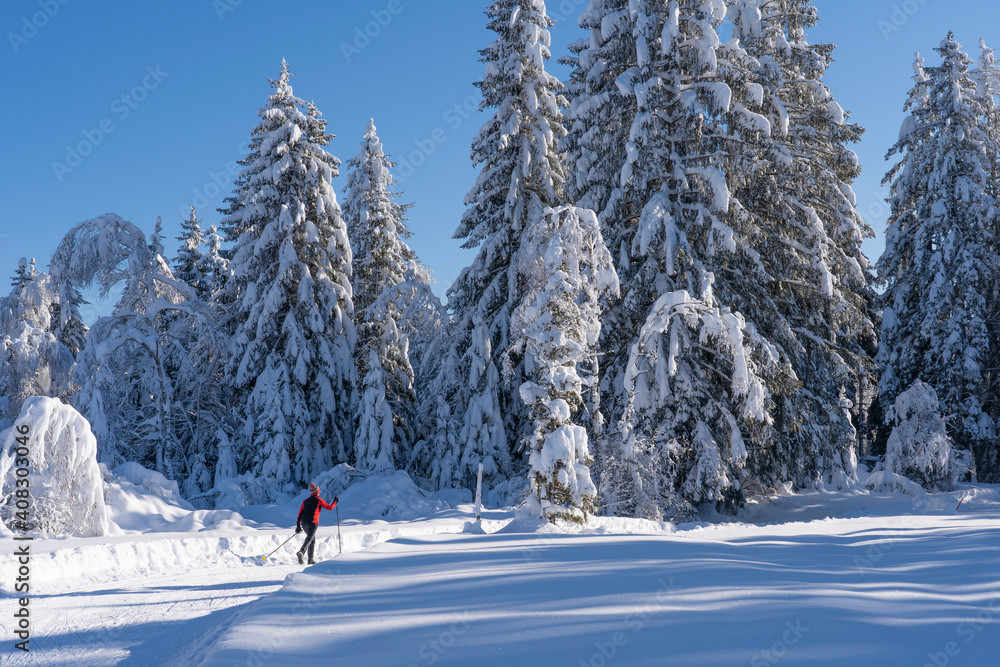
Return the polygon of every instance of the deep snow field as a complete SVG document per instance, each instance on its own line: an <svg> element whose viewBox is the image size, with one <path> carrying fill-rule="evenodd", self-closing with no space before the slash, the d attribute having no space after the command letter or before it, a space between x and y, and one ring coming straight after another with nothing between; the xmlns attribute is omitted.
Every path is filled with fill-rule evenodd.
<svg viewBox="0 0 1000 667"><path fill-rule="evenodd" d="M476 525L468 492L421 492L405 474L353 482L331 480L321 496L340 494L341 555L334 512L323 512L316 566L297 566L298 535L265 562L260 558L290 536L302 495L283 504L214 511L196 510L147 476L134 472L108 487L109 513L117 534L103 538L37 539L31 543L31 653L14 650L11 627L14 558L2 559L2 665L359 665L487 665L597 667L609 665L999 665L1000 656L1000 486L968 485L953 493L913 496L870 492L864 489L784 494L748 506L737 523L672 525L639 520L596 518L587 527L566 531L543 525L510 509L486 510Z"/></svg>

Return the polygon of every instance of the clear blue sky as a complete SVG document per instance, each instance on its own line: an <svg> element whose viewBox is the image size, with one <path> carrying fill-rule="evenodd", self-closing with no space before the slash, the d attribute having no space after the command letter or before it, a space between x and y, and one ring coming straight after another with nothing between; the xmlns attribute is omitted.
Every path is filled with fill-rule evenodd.
<svg viewBox="0 0 1000 667"><path fill-rule="evenodd" d="M220 218L216 211L233 180L226 167L244 155L246 142L283 57L290 63L296 95L317 102L336 137L329 150L343 161L356 154L369 116L374 118L387 152L403 164L397 171L405 201L411 202L411 245L435 273L441 295L473 256L451 239L476 173L468 157L471 138L483 123L473 82L483 75L477 51L492 39L485 27L486 0L348 0L270 3L263 0L188 0L128 2L105 0L5 0L0 6L2 75L6 98L2 118L4 156L0 163L0 289L4 290L20 256L34 256L44 268L61 236L75 223L111 211L151 232L157 214L164 218L168 256L173 256L184 210L194 200L206 227ZM1000 49L1000 8L994 0L816 0L822 21L809 40L839 45L827 82L838 99L868 131L858 150L865 173L856 186L861 211L882 235L886 214L880 182L887 167L882 158L897 136L915 50L934 62L933 50L950 28L974 57L981 36ZM567 74L555 61L582 34L575 19L588 0L549 0L549 13L560 22L553 31L553 73ZM873 262L882 251L881 238L865 246ZM67 148L82 145L87 155L69 156Z"/></svg>

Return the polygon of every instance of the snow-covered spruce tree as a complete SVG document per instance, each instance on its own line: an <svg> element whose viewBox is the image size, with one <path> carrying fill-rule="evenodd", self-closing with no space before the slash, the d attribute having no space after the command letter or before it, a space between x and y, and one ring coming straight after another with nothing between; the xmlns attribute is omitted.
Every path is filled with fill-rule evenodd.
<svg viewBox="0 0 1000 667"><path fill-rule="evenodd" d="M519 332L513 351L529 353L534 363L530 378L520 386L521 398L530 409L534 431L525 439L529 457L531 489L529 507L534 513L553 522L559 519L580 522L597 510L597 490L591 479L587 428L572 422L573 415L583 412L585 388L597 384L597 376L583 372L585 367L594 370L600 327L599 295L618 293L619 286L609 253L601 235L596 214L591 210L567 206L545 210L540 218L529 223L517 259L517 271L529 289L513 314L512 330Z"/></svg>
<svg viewBox="0 0 1000 667"><path fill-rule="evenodd" d="M994 200L1000 201L1000 65L995 52L981 38L979 47L980 53L977 69L973 72L980 100L987 113L983 126L987 135L987 157L990 161L990 175L987 181L987 191ZM992 345L990 357L984 362L982 370L982 385L987 388L983 394L983 408L996 423L1000 418L1000 345ZM992 280L987 295L987 322L993 332L1000 326L1000 280ZM980 452L981 461L977 461L977 465L985 470L994 470L992 478L1000 477L1000 446L995 444L987 450ZM1000 225L995 224L993 228L994 236L994 250L1000 254Z"/></svg>
<svg viewBox="0 0 1000 667"><path fill-rule="evenodd" d="M365 364L366 372L362 382L362 392L359 409L359 421L355 437L355 445L357 453L357 467L375 473L387 473L395 469L395 454L398 449L397 440L397 430L394 424L394 413L386 394L386 389L391 381L375 348L369 348L369 358Z"/></svg>
<svg viewBox="0 0 1000 667"><path fill-rule="evenodd" d="M205 278L201 271L204 254L201 247L205 239L200 220L198 219L194 206L191 206L189 218L182 222L182 235L176 238L181 244L173 261L173 271L176 278L185 282L193 288L201 299L208 300L207 285L202 284Z"/></svg>
<svg viewBox="0 0 1000 667"><path fill-rule="evenodd" d="M19 413L25 400L33 396L47 396L66 400L73 391L71 375L74 358L72 351L63 344L55 334L59 321L59 291L56 283L49 274L41 273L34 268L34 261L29 262L22 258L12 283L13 288L9 296L0 298L0 429L13 422Z"/></svg>
<svg viewBox="0 0 1000 667"><path fill-rule="evenodd" d="M617 85L618 78L636 66L636 40L633 32L634 20L629 8L629 0L592 0L579 17L579 25L588 32L587 36L569 47L573 55L560 61L573 68L565 89L570 104L567 116L567 134L562 143L570 169L565 190L581 206L597 211L603 220L621 197L620 173L627 156L624 148L629 140L629 130L636 115L636 98ZM628 251L617 238L611 239L605 236L607 244L618 264L627 263ZM605 232L616 232L620 229L605 226Z"/></svg>
<svg viewBox="0 0 1000 667"><path fill-rule="evenodd" d="M942 417L936 393L930 385L917 379L906 391L899 394L887 415L887 419L893 427L888 439L885 460L885 468L888 472L906 477L920 484L929 490L951 490L958 478L959 468L952 454L952 443L947 431L946 423Z"/></svg>
<svg viewBox="0 0 1000 667"><path fill-rule="evenodd" d="M222 290L229 276L228 261L223 255L221 248L222 239L217 232L216 225L211 225L205 238L206 250L199 261L196 269L201 276L201 283L202 289L200 293L206 301L214 301L215 296Z"/></svg>
<svg viewBox="0 0 1000 667"><path fill-rule="evenodd" d="M745 76L738 47L720 44L717 29L726 15L723 2L637 3L594 2L583 17L592 29L587 45L578 45L573 107L576 165L575 191L582 202L596 207L623 286L621 298L608 303L602 329L602 403L617 429L602 466L601 495L607 512L658 517L704 502L739 502L747 443L764 443L770 422L768 382L777 376L775 351L728 302L749 278L733 267L752 262L753 254L736 235L737 211L722 170L730 167L724 152L732 123L760 132L759 115L751 111L752 99L732 104ZM624 147L612 159L602 137L605 125L624 139ZM614 118L625 125L615 130Z"/></svg>
<svg viewBox="0 0 1000 667"><path fill-rule="evenodd" d="M402 314L394 294L398 286L406 280L408 267L416 258L404 240L410 235L404 223L408 206L397 202L399 194L392 192L394 181L389 170L392 164L384 152L372 119L363 138L360 154L348 161L350 169L345 190L344 215L351 244L353 272L352 281L358 329L356 355L359 376L364 387L355 439L355 453L358 468L370 470L393 470L408 457L406 450L414 443L414 416L416 405L414 390L414 372L409 357L408 340L398 324ZM383 430L384 414L388 408L392 426L387 432ZM373 353L378 364L370 365ZM384 383L380 389L373 385L378 382Z"/></svg>
<svg viewBox="0 0 1000 667"><path fill-rule="evenodd" d="M459 407L464 421L459 441L462 450L453 479L442 482L473 485L479 463L483 463L487 484L495 483L511 472L511 451L518 438L530 430L524 405L517 393L525 374L523 356L511 353L510 316L526 289L518 282L513 262L528 222L539 217L543 208L560 203L565 171L556 144L565 134L560 106L564 106L559 80L545 72L545 61L550 57L548 28L552 25L541 0L497 0L487 8L488 25L498 38L479 53L487 68L483 80L477 84L484 96L481 109L497 109L472 142L472 160L482 171L465 200L467 208L453 237L464 240L463 248L478 248L477 255L448 291L449 309L454 313L457 329L455 340L465 373L462 382L468 387L468 403ZM499 359L508 358L511 366L500 376Z"/></svg>
<svg viewBox="0 0 1000 667"><path fill-rule="evenodd" d="M226 359L226 346L214 330L208 336L197 328L190 319L179 318L172 323L171 334L186 352L184 359L170 366L168 372L175 386L184 388L184 395L180 401L185 408L174 412L174 431L185 462L185 476L180 487L186 498L194 498L213 488L213 463L218 456L217 438L220 427L227 419L224 370ZM191 287L199 304L190 304L211 321L218 322L218 309L212 307L212 300L227 277L227 263L220 255L221 240L212 225L206 237L193 205L189 217L182 225L181 245L173 261L175 277ZM202 245L208 245L207 251L202 250Z"/></svg>
<svg viewBox="0 0 1000 667"><path fill-rule="evenodd" d="M228 371L236 405L242 406L245 423L240 464L268 481L272 496L283 491L287 483L297 487L352 452L355 369L353 357L355 338L351 284L351 250L331 181L338 173L339 160L325 150L331 138L317 108L294 96L289 80L291 75L284 60L279 78L270 82L274 90L259 113L261 120L252 133L249 152L220 226L236 241L230 266L232 274L221 299L234 340Z"/></svg>
<svg viewBox="0 0 1000 667"><path fill-rule="evenodd" d="M35 261L33 257L30 261L22 257L19 261L17 270L11 280L11 284L13 288L18 289L30 282L34 281L38 274L38 272L35 267Z"/></svg>
<svg viewBox="0 0 1000 667"><path fill-rule="evenodd" d="M52 276L37 271L34 259L21 258L11 283L14 288L8 298L0 300L0 330L10 334L17 320L26 320L34 327L44 326L51 333L68 349L74 358L85 344L88 328L81 318L79 307L85 302L79 291L64 281L55 280Z"/></svg>
<svg viewBox="0 0 1000 667"><path fill-rule="evenodd" d="M457 408L468 405L466 387L462 377L463 371L458 352L449 323L445 320L441 329L428 347L417 375L418 389L417 438L407 468L413 473L427 479L438 488L443 488L451 484L456 477L462 451L459 440L462 428L463 415Z"/></svg>
<svg viewBox="0 0 1000 667"><path fill-rule="evenodd" d="M793 370L792 381L773 387L775 427L773 444L753 451L748 462L755 478L765 486L790 479L802 486L821 479L828 483L854 477L857 444L855 428L862 415L858 404L853 425L842 407L858 401L872 383L874 341L872 277L860 243L874 232L859 216L851 183L861 171L856 156L847 146L858 141L862 132L837 103L822 79L831 61L833 45L809 45L806 34L819 20L811 0L739 0L731 3L728 12L734 34L751 59L742 93L733 102L754 103L769 132L752 133L738 127L726 143L726 153L737 156L726 170L731 189L740 206L738 231L755 253L754 264L741 268L755 278L731 293L731 302L777 349L783 362Z"/></svg>
<svg viewBox="0 0 1000 667"><path fill-rule="evenodd" d="M639 70L635 27L638 16L632 12L628 0L592 0L579 18L579 25L589 32L587 36L569 47L573 55L561 61L573 68L565 91L570 101L567 122L567 134L561 145L566 152L569 169L566 190L571 200L598 213L604 238L623 279L631 274L632 265L628 233L643 206L642 195L622 180L622 170L627 159L630 134L637 112L637 98L628 85L619 86L619 78ZM606 362L600 367L601 385L597 388L603 409L595 410L589 435L596 460L595 472L599 481L601 500L606 513L629 512L618 499L630 495L631 482L619 479L622 472L617 447L605 447L605 413L613 424L620 420L626 403L621 380L622 350L627 349L644 315L634 305L630 313L623 298L611 298L602 303L602 333L599 356ZM617 429L612 427L610 442L615 440Z"/></svg>
<svg viewBox="0 0 1000 667"><path fill-rule="evenodd" d="M918 55L915 65L915 85L904 108L910 112L889 155L901 154L902 158L889 172L891 215L886 236L886 249L878 265L880 281L885 285L882 333L877 359L881 372L879 399L887 416L897 397L919 380L933 387L945 415L950 415L949 433L957 449L973 451L980 481L1000 480L1000 470L995 465L996 430L994 420L984 409L984 364L992 357L998 332L987 308L997 269L997 202L988 194L992 150L984 124L989 112L969 72L971 61L950 33L936 50L943 61L938 67L925 67Z"/></svg>
<svg viewBox="0 0 1000 667"><path fill-rule="evenodd" d="M163 257L165 253L165 249L163 245L163 229L161 216L157 216L154 226L153 234L150 236L149 245L149 251L154 255L158 255Z"/></svg>
<svg viewBox="0 0 1000 667"><path fill-rule="evenodd" d="M1000 62L997 58L995 49L990 48L983 39L980 39L979 49L980 55L977 68L973 73L977 86L977 93L987 110L986 127L991 147L1000 145ZM991 162L990 192L993 197L1000 198L1000 152L988 151Z"/></svg>

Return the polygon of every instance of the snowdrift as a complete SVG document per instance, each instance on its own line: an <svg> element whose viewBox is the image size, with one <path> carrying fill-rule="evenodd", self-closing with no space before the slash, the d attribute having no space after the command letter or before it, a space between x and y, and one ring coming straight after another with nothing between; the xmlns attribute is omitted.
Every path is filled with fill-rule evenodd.
<svg viewBox="0 0 1000 667"><path fill-rule="evenodd" d="M287 543L264 563L260 557L279 547L293 532L297 513L306 491L280 504L241 507L239 512L231 510L198 510L181 498L175 483L137 464L128 462L110 472L103 469L109 535L95 539L36 539L33 543L32 580L51 592L75 590L80 587L135 576L147 576L198 569L243 567L248 565L293 564L301 536ZM317 537L316 557L322 560L335 557L341 552L356 552L396 538L463 532L472 517L469 491L459 489L430 494L418 488L404 471L387 476L366 476L343 464L319 477L324 499L340 495L341 536L338 541L335 513L324 511ZM0 590L10 592L15 578L8 560L0 564ZM506 521L492 523L493 530Z"/></svg>
<svg viewBox="0 0 1000 667"><path fill-rule="evenodd" d="M100 536L108 533L102 477L97 462L97 441L86 419L72 407L52 398L35 396L26 399L15 424L0 434L0 503L4 511L0 515L5 529L9 530L13 519L42 534L92 536Z"/></svg>

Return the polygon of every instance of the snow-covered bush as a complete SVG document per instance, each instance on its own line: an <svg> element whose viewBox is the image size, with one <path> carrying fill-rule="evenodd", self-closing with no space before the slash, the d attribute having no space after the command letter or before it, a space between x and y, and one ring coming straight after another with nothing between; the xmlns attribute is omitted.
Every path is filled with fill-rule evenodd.
<svg viewBox="0 0 1000 667"><path fill-rule="evenodd" d="M932 386L918 380L896 398L895 402L888 412L887 417L894 426L886 445L885 470L918 482L928 489L954 487L958 471L952 463L952 442L941 414L937 395Z"/></svg>
<svg viewBox="0 0 1000 667"><path fill-rule="evenodd" d="M86 419L72 407L48 397L32 397L27 399L14 425L0 435L0 517L8 528L22 518L16 516L16 490L28 488L27 529L55 535L103 536L109 531L105 508L103 479L97 461L97 442ZM28 487L17 485L17 479L28 479ZM28 476L17 476L17 470L27 468Z"/></svg>

